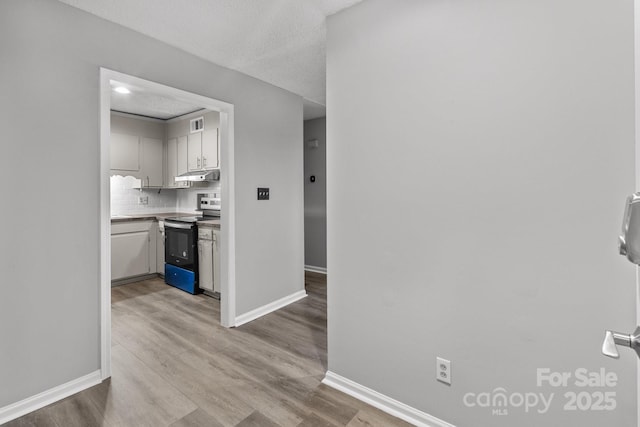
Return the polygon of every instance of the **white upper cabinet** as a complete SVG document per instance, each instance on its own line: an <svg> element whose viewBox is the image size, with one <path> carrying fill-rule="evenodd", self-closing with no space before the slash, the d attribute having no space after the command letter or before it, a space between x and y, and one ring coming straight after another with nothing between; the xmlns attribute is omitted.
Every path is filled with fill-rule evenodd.
<svg viewBox="0 0 640 427"><path fill-rule="evenodd" d="M138 136L128 135L115 133L111 133L110 143L111 159L111 169L117 171L140 171L140 140Z"/></svg>
<svg viewBox="0 0 640 427"><path fill-rule="evenodd" d="M168 138L167 145L169 140L177 140L176 154L177 164L177 176L192 172L215 169L220 168L220 149L219 138L220 116L218 112L202 110L186 116L168 120L165 134ZM172 146L170 153L174 151ZM187 186L192 185L187 182Z"/></svg>
<svg viewBox="0 0 640 427"><path fill-rule="evenodd" d="M175 177L186 172L187 172L187 136L177 138L170 138L167 143L167 168L166 187L171 188L178 188L189 187L189 182L184 182L182 181L176 182Z"/></svg>
<svg viewBox="0 0 640 427"><path fill-rule="evenodd" d="M194 171L208 169L214 169L219 167L219 163L218 154L219 150L218 137L218 128L206 129L204 131L192 133L188 135L188 171Z"/></svg>
<svg viewBox="0 0 640 427"><path fill-rule="evenodd" d="M202 165L204 169L213 169L219 167L219 143L218 128L214 128L212 129L204 129L202 137Z"/></svg>
<svg viewBox="0 0 640 427"><path fill-rule="evenodd" d="M178 175L177 168L177 138L169 138L167 144L167 180L166 184L168 187L172 187L176 185L175 177Z"/></svg>
<svg viewBox="0 0 640 427"><path fill-rule="evenodd" d="M177 149L177 174L180 175L188 172L188 138L186 135L178 138Z"/></svg>
<svg viewBox="0 0 640 427"><path fill-rule="evenodd" d="M188 170L193 171L202 170L202 132L196 132L188 135Z"/></svg>
<svg viewBox="0 0 640 427"><path fill-rule="evenodd" d="M112 175L132 176L136 178L132 188L162 188L165 183L165 145L166 125L162 120L144 119L123 113L111 113L111 133L110 142L111 162L110 166Z"/></svg>
<svg viewBox="0 0 640 427"><path fill-rule="evenodd" d="M140 138L141 152L141 177L143 187L162 187L163 183L163 141L159 139L147 138Z"/></svg>

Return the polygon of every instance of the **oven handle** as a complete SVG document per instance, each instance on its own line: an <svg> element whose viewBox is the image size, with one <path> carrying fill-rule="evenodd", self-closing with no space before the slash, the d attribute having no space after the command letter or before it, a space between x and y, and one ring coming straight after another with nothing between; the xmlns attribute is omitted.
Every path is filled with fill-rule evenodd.
<svg viewBox="0 0 640 427"><path fill-rule="evenodd" d="M184 224L172 223L165 221L165 227L175 228L182 229L190 229L194 226L191 224Z"/></svg>

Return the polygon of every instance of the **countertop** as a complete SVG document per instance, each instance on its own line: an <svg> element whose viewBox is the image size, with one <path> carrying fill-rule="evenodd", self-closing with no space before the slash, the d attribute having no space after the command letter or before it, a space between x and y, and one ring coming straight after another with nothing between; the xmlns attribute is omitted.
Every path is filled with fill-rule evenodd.
<svg viewBox="0 0 640 427"><path fill-rule="evenodd" d="M198 215L197 213L171 212L164 213L160 213L138 214L116 215L111 215L111 222L124 222L138 220L162 220L170 217L191 216Z"/></svg>
<svg viewBox="0 0 640 427"><path fill-rule="evenodd" d="M114 215L110 218L112 223L117 223L142 220L163 220L170 217L176 217L200 215L200 213L194 212L167 212L163 213L138 214L118 215ZM220 219L213 219L211 220L199 221L197 225L212 226L220 226Z"/></svg>
<svg viewBox="0 0 640 427"><path fill-rule="evenodd" d="M199 221L197 222L198 226L208 226L217 227L219 228L221 224L221 221L218 219L211 219L213 220L209 220Z"/></svg>

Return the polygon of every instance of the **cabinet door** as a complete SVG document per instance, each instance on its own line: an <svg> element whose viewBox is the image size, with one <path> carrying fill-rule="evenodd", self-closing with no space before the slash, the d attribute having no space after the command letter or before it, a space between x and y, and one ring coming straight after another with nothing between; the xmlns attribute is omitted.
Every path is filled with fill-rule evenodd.
<svg viewBox="0 0 640 427"><path fill-rule="evenodd" d="M218 133L218 128L212 128L214 129L204 130L202 134L202 164L203 168L208 169L219 168L218 149L219 140Z"/></svg>
<svg viewBox="0 0 640 427"><path fill-rule="evenodd" d="M188 135L188 169L190 171L201 170L202 140L202 132L196 132Z"/></svg>
<svg viewBox="0 0 640 427"><path fill-rule="evenodd" d="M157 271L157 243L158 223L157 221L153 221L149 229L148 234L148 239L149 243L148 246L149 254L148 252L149 262L149 272L152 273Z"/></svg>
<svg viewBox="0 0 640 427"><path fill-rule="evenodd" d="M110 135L111 169L113 170L128 171L139 171L140 167L140 163L139 159L140 155L139 138L136 136L113 133Z"/></svg>
<svg viewBox="0 0 640 427"><path fill-rule="evenodd" d="M177 149L177 174L180 175L186 173L188 170L188 138L186 135L178 138Z"/></svg>
<svg viewBox="0 0 640 427"><path fill-rule="evenodd" d="M221 248L220 229L214 229L213 232L213 288L214 292L220 293L221 289L221 261L220 254Z"/></svg>
<svg viewBox="0 0 640 427"><path fill-rule="evenodd" d="M214 290L214 282L213 259L213 242L210 240L198 240L199 271L199 288L213 292Z"/></svg>
<svg viewBox="0 0 640 427"><path fill-rule="evenodd" d="M157 265L156 272L159 274L164 275L164 266L165 262L164 255L164 233L163 228L159 227L157 232L156 251Z"/></svg>
<svg viewBox="0 0 640 427"><path fill-rule="evenodd" d="M115 280L142 275L150 273L149 247L150 247L148 230L143 232L137 232L113 235L111 237L111 279Z"/></svg>
<svg viewBox="0 0 640 427"><path fill-rule="evenodd" d="M169 187L175 187L176 185L175 178L178 174L178 142L177 138L172 138L168 140L167 147L167 168L166 185Z"/></svg>
<svg viewBox="0 0 640 427"><path fill-rule="evenodd" d="M163 149L162 140L149 138L141 138L142 157L141 168L143 186L152 187L161 187L163 183Z"/></svg>

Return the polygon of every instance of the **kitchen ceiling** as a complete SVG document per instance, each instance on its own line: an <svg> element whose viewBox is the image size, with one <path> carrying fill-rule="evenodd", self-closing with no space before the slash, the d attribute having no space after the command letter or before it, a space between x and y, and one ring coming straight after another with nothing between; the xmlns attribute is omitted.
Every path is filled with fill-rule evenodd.
<svg viewBox="0 0 640 427"><path fill-rule="evenodd" d="M236 70L305 97L305 119L309 111L314 111L316 117L326 103L325 87L326 77L325 65L326 17L362 1L358 0L191 0L187 2L171 0L59 0L65 3L126 27L161 41L219 65Z"/></svg>
<svg viewBox="0 0 640 427"><path fill-rule="evenodd" d="M115 111L128 113L165 120L181 116L196 111L201 110L202 106L196 106L166 97L166 95L153 93L146 89L115 81L111 81L112 92L111 93L111 110ZM114 89L122 87L126 88L130 92L125 94L119 93Z"/></svg>

